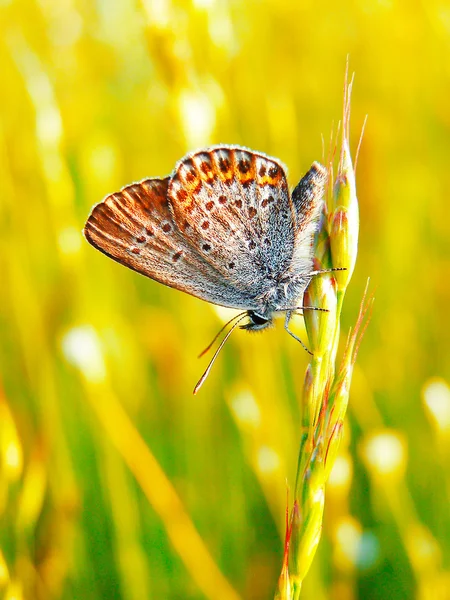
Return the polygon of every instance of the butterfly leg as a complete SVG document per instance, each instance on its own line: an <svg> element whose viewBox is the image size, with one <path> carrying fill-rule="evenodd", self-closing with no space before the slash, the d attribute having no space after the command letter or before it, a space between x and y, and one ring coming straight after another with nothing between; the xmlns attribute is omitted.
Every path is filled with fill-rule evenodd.
<svg viewBox="0 0 450 600"><path fill-rule="evenodd" d="M292 311L286 311L284 327L288 334L301 344L304 349L311 355L313 355L313 354L306 346L298 336L292 332L289 328L289 322L291 318L292 314Z"/></svg>

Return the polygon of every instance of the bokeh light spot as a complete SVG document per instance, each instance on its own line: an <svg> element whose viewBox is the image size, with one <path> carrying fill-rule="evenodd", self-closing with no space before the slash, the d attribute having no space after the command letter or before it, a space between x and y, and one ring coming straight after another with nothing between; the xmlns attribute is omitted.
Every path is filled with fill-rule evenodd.
<svg viewBox="0 0 450 600"><path fill-rule="evenodd" d="M250 425L252 428L256 428L260 426L261 416L259 407L253 395L247 391L242 391L235 395L231 402L231 407L236 419L242 424Z"/></svg>
<svg viewBox="0 0 450 600"><path fill-rule="evenodd" d="M350 460L348 456L338 456L331 470L328 482L328 485L334 488L340 488L347 487L350 482L352 475L352 465Z"/></svg>
<svg viewBox="0 0 450 600"><path fill-rule="evenodd" d="M62 350L65 357L68 362L79 369L87 379L92 382L99 382L104 380L106 375L106 370L100 341L96 331L91 325L84 325L69 330L64 336L62 342Z"/></svg>
<svg viewBox="0 0 450 600"><path fill-rule="evenodd" d="M363 452L367 466L373 474L381 476L398 476L403 474L406 460L406 444L398 432L386 430L369 437L365 442Z"/></svg>
<svg viewBox="0 0 450 600"><path fill-rule="evenodd" d="M437 428L443 431L450 432L450 388L446 382L442 379L434 378L426 382L422 391L423 400L435 426Z"/></svg>
<svg viewBox="0 0 450 600"><path fill-rule="evenodd" d="M186 139L188 145L194 147L204 145L206 141L210 139L214 128L216 119L215 110L209 98L205 95L188 90L184 90L180 93L179 100L179 107L182 127L183 127Z"/></svg>
<svg viewBox="0 0 450 600"><path fill-rule="evenodd" d="M60 249L63 254L68 255L72 255L76 254L80 251L82 243L82 236L80 232L74 227L66 227L59 232L58 239L58 244Z"/></svg>
<svg viewBox="0 0 450 600"><path fill-rule="evenodd" d="M257 461L258 467L261 473L266 473L266 474L275 472L279 468L280 464L280 460L278 454L273 449L268 446L261 446L258 452Z"/></svg>

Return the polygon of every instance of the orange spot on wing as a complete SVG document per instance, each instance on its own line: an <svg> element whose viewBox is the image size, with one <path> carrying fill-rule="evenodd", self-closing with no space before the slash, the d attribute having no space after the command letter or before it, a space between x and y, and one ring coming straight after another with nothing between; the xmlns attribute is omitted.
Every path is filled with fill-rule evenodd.
<svg viewBox="0 0 450 600"><path fill-rule="evenodd" d="M244 186L247 186L256 180L256 175L255 162L252 156L248 157L242 158L236 160L235 173L236 171L239 182Z"/></svg>
<svg viewBox="0 0 450 600"><path fill-rule="evenodd" d="M184 202L188 199L188 194L186 190L183 189L179 189L176 195L178 200L179 201L183 203Z"/></svg>

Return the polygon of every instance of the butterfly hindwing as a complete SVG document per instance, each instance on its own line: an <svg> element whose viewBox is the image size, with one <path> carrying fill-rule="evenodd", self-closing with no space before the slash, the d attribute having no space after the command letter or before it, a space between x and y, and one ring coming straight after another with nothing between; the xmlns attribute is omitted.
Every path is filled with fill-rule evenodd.
<svg viewBox="0 0 450 600"><path fill-rule="evenodd" d="M206 261L248 296L250 305L273 285L276 275L287 269L292 257L294 249L296 215L290 197L284 168L277 160L260 153L249 151L244 148L219 146L207 149L189 155L178 163L169 183L168 194L175 221L183 234L198 250Z"/></svg>

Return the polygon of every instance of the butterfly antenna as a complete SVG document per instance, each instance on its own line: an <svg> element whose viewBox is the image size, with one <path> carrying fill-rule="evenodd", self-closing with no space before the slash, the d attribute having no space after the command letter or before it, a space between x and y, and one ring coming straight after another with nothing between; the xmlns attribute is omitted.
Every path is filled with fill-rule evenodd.
<svg viewBox="0 0 450 600"><path fill-rule="evenodd" d="M232 317L221 329L220 329L211 342L198 356L198 358L200 358L205 354L208 352L215 342L220 335L229 324L236 319L246 314L246 311Z"/></svg>
<svg viewBox="0 0 450 600"><path fill-rule="evenodd" d="M241 321L246 317L246 312L243 316L241 312L241 315L236 315L240 317L233 325L220 344L218 348L214 354L208 366L196 385L193 392L195 396L205 381L218 355L231 334Z"/></svg>
<svg viewBox="0 0 450 600"><path fill-rule="evenodd" d="M314 276L319 274L330 273L337 271L345 271L348 269L345 267L335 267L333 268L327 269L323 269L312 271L307 275L310 276Z"/></svg>
<svg viewBox="0 0 450 600"><path fill-rule="evenodd" d="M329 309L321 308L322 307L304 306L300 306L290 309L288 309L293 311L296 310L312 310L324 312L330 312Z"/></svg>

